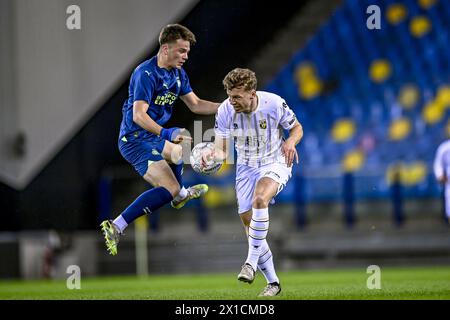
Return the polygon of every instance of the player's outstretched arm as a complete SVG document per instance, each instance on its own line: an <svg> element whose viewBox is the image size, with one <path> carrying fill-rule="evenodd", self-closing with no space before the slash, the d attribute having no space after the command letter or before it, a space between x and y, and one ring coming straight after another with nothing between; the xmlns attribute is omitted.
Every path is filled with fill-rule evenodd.
<svg viewBox="0 0 450 320"><path fill-rule="evenodd" d="M218 111L217 110L220 105L219 103L212 102L205 100L200 99L194 92L190 92L190 93L180 97L181 99L188 107L192 112L197 114L208 115L214 114Z"/></svg>
<svg viewBox="0 0 450 320"><path fill-rule="evenodd" d="M295 147L299 143L303 136L303 129L301 125L297 120L296 123L289 131L289 136L286 140L284 144L282 146L282 152L285 157L288 167L292 166L294 159L295 158L297 165L299 161L298 158L298 154Z"/></svg>

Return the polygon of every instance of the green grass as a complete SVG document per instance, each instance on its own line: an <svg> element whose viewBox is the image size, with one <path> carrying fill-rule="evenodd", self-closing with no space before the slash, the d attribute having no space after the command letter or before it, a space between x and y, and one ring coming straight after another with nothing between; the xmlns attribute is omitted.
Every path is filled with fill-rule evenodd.
<svg viewBox="0 0 450 320"><path fill-rule="evenodd" d="M226 274L176 275L150 276L146 278L124 277L81 278L81 290L70 290L66 288L66 280L40 281L0 281L0 299L153 299L158 300L165 299L170 300L215 299L226 300L255 299L266 283L259 273L254 283L250 285L238 282L234 273ZM381 268L381 289L367 290L366 283L368 276L365 269L279 272L279 276L282 281L283 293L274 299L450 299L450 267L432 267L428 268Z"/></svg>

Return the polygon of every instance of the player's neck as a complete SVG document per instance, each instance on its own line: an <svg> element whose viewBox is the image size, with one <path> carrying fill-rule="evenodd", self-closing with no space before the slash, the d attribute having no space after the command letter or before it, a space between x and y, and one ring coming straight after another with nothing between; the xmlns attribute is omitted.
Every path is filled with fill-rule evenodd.
<svg viewBox="0 0 450 320"><path fill-rule="evenodd" d="M160 52L158 52L157 57L157 65L159 68L163 68L168 70L172 69L171 68L166 62L163 56Z"/></svg>
<svg viewBox="0 0 450 320"><path fill-rule="evenodd" d="M259 101L259 97L256 95L255 94L255 99L254 99L252 104L251 106L251 110L249 111L250 113L255 111L257 109Z"/></svg>

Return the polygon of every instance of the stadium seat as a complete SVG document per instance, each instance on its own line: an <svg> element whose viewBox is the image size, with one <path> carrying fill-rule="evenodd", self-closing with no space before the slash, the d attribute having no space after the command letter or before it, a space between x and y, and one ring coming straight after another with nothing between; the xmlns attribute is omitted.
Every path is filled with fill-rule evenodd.
<svg viewBox="0 0 450 320"><path fill-rule="evenodd" d="M420 164L410 169L417 182L407 184L409 194L420 196L437 196L438 188L432 186L432 161L438 144L450 136L450 126L448 111L450 102L450 60L450 1L398 0L374 1L346 0L312 38L273 79L265 88L283 96L294 109L303 125L305 134L300 150L303 172L316 173L335 170L336 176L344 171L345 158L353 150L352 171L364 178L364 170L371 170L370 181L379 187L368 188L362 193L369 197L389 196L385 182L387 169L398 161ZM329 199L333 179L324 177L312 182L307 192L308 200ZM365 10L369 4L379 4L382 11L382 30L371 30L360 27L365 24L367 17ZM296 67L313 65L313 75L299 81ZM366 149L359 153L361 146Z"/></svg>

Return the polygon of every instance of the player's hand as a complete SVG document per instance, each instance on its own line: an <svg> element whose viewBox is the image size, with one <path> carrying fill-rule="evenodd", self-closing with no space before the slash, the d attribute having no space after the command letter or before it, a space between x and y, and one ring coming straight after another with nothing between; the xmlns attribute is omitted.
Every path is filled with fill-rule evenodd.
<svg viewBox="0 0 450 320"><path fill-rule="evenodd" d="M192 142L192 138L182 133L187 130L184 128L172 127L174 128L162 128L160 133L160 137L164 139L177 144L181 142L186 141L190 143Z"/></svg>
<svg viewBox="0 0 450 320"><path fill-rule="evenodd" d="M184 142L188 143L192 143L192 137L184 135L178 134L172 142L176 144L178 144Z"/></svg>
<svg viewBox="0 0 450 320"><path fill-rule="evenodd" d="M297 151L295 147L295 144L288 139L285 142L282 146L282 153L284 156L288 167L291 167L293 164L294 159L296 160L296 164L298 164L299 160L298 159L298 155Z"/></svg>
<svg viewBox="0 0 450 320"><path fill-rule="evenodd" d="M439 183L444 184L446 184L448 181L448 179L446 175L445 175L443 176L442 176L437 179Z"/></svg>
<svg viewBox="0 0 450 320"><path fill-rule="evenodd" d="M206 167L209 162L210 164L213 160L214 162L215 154L215 149L211 150L211 149L204 148L206 149L202 150L202 167Z"/></svg>

